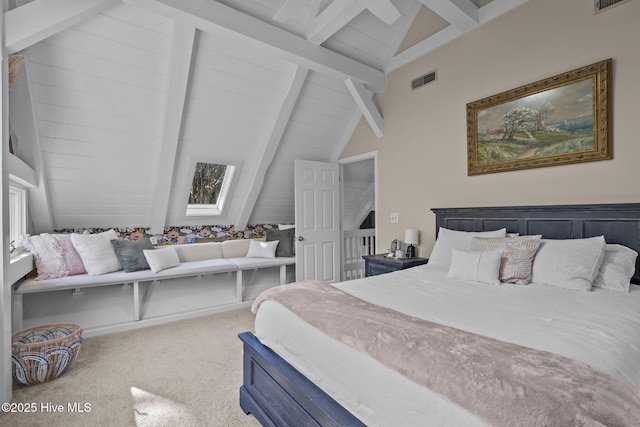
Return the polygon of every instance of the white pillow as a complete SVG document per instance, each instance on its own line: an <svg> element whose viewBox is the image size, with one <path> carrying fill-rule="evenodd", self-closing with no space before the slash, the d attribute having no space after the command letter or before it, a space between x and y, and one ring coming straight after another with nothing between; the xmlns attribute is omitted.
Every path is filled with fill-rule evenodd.
<svg viewBox="0 0 640 427"><path fill-rule="evenodd" d="M276 251L279 240L267 241L261 241L251 240L249 248L246 257L273 258L275 258Z"/></svg>
<svg viewBox="0 0 640 427"><path fill-rule="evenodd" d="M223 258L222 242L212 242L210 243L205 243L185 244L175 245L175 249L181 262L200 261L202 260Z"/></svg>
<svg viewBox="0 0 640 427"><path fill-rule="evenodd" d="M603 260L606 242L603 236L582 239L550 240L543 239L533 261L531 282L574 290L589 291L597 275Z"/></svg>
<svg viewBox="0 0 640 427"><path fill-rule="evenodd" d="M440 227L437 239L429 259L429 266L449 269L451 261L451 253L452 249L458 249L467 251L471 249L471 242L474 237L506 237L506 228L498 230L485 232L469 232L452 230Z"/></svg>
<svg viewBox="0 0 640 427"><path fill-rule="evenodd" d="M222 242L222 250L224 258L238 258L247 256L247 254L250 244L251 239L239 239L235 240L226 240Z"/></svg>
<svg viewBox="0 0 640 427"><path fill-rule="evenodd" d="M607 244L605 247L604 258L598 273L592 286L629 292L630 282L635 272L637 252L625 246L616 244Z"/></svg>
<svg viewBox="0 0 640 427"><path fill-rule="evenodd" d="M112 229L101 233L93 234L81 234L73 233L71 236L71 241L74 247L80 256L88 274L93 275L98 275L120 270L123 268L116 255L114 248L110 242L114 239L118 239L118 234Z"/></svg>
<svg viewBox="0 0 640 427"><path fill-rule="evenodd" d="M496 285L500 285L499 274L501 261L503 254L503 250L494 250L478 252L479 251L466 251L453 248L452 251L451 263L446 277L485 283Z"/></svg>
<svg viewBox="0 0 640 427"><path fill-rule="evenodd" d="M178 266L180 262L176 249L172 246L167 246L156 249L149 249L143 250L144 255L152 271L156 273L168 268Z"/></svg>

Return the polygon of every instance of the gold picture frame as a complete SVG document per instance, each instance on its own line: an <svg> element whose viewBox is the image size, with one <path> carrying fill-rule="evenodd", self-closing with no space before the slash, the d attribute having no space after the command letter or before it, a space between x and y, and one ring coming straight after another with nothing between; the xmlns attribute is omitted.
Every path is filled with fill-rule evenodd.
<svg viewBox="0 0 640 427"><path fill-rule="evenodd" d="M612 58L605 60L488 97L467 104L467 135L468 175L474 175L611 159L613 154L609 123L611 103L609 97Z"/></svg>

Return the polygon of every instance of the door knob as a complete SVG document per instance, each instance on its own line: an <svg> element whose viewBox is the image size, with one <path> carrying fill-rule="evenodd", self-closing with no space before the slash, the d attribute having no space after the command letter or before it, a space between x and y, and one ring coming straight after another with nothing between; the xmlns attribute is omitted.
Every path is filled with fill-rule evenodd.
<svg viewBox="0 0 640 427"><path fill-rule="evenodd" d="M303 241L303 237L301 236L297 236L295 239L298 241Z"/></svg>

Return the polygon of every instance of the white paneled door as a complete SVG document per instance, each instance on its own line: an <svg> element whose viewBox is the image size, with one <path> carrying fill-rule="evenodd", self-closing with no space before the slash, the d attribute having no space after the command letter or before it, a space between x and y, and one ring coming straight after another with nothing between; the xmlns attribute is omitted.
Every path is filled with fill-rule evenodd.
<svg viewBox="0 0 640 427"><path fill-rule="evenodd" d="M300 160L295 160L295 203L296 243L296 280L304 280L315 279L327 282L335 282L340 281L340 211L339 202L340 198L339 167L338 163L330 163Z"/></svg>

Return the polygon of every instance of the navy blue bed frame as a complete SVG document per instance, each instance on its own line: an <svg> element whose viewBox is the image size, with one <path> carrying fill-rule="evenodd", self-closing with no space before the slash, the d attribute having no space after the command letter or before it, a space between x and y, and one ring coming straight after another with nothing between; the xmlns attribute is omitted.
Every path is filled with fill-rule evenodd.
<svg viewBox="0 0 640 427"><path fill-rule="evenodd" d="M608 243L622 244L640 252L640 203L627 204L609 204L503 207L451 208L432 209L436 216L436 232L440 227L464 231L486 231L504 228L510 233L529 234L542 234L544 238L555 239L583 238L603 235ZM240 405L246 414L251 414L264 426L360 426L364 424L278 355L263 344L249 331L238 335L244 344L243 369L243 384L240 388ZM636 272L632 281L640 285L640 258L636 264Z"/></svg>

